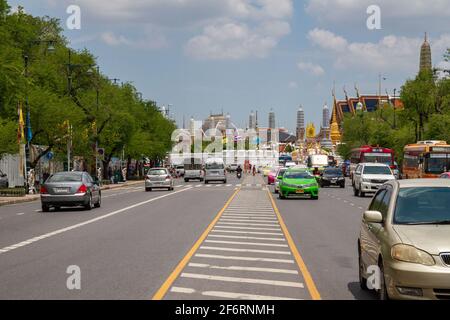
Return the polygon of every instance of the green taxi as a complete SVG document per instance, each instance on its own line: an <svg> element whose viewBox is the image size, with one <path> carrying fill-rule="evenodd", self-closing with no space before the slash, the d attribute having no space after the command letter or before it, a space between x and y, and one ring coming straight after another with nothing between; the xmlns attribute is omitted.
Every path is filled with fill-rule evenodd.
<svg viewBox="0 0 450 320"><path fill-rule="evenodd" d="M312 200L317 200L319 197L319 186L315 177L306 169L299 169L293 168L286 171L279 185L279 199L285 199L291 196L310 196Z"/></svg>

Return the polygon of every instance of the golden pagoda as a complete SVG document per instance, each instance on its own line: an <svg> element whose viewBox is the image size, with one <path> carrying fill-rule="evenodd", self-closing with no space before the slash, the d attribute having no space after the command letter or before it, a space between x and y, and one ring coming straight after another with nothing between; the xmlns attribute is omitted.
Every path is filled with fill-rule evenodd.
<svg viewBox="0 0 450 320"><path fill-rule="evenodd" d="M333 109L332 117L331 122L331 139L333 144L335 145L340 142L341 142L342 137L341 134L337 120L337 117L336 104Z"/></svg>
<svg viewBox="0 0 450 320"><path fill-rule="evenodd" d="M314 139L316 136L316 131L315 127L313 123L309 123L307 126L306 130L307 138L308 139Z"/></svg>

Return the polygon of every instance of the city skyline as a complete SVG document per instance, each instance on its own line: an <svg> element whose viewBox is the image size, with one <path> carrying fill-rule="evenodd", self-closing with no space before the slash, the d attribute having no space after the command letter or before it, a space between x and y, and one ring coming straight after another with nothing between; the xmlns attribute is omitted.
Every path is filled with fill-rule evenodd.
<svg viewBox="0 0 450 320"><path fill-rule="evenodd" d="M20 5L30 14L55 16L60 19L65 29L64 33L74 49L89 48L97 58L103 72L110 77L133 82L146 99L154 100L161 106L171 104L171 112L181 128L184 117L205 118L211 109L215 113L223 109L230 113L238 126L245 126L250 110L258 110L260 125L269 126L267 115L272 108L277 115L277 124L295 132L296 126L295 114L299 105L303 105L306 120L319 127L322 121L322 108L324 101L331 107L334 102L331 93L335 82L337 99L344 97L343 87L352 88L357 85L362 95L378 94L379 88L379 75L382 74L382 93L399 91L404 82L416 75L424 32L428 30L428 41L432 49L433 67L444 66L442 55L450 40L447 21L450 15L444 3L417 1L412 5L403 0L393 4L385 0L378 3L382 13L382 29L372 31L366 27L368 1L352 1L345 5L338 1L330 0L323 1L311 0L302 3L289 0L275 1L261 1L261 6L246 0L234 2L228 0L218 1L191 0L180 3L173 1L110 2L79 0L73 2L82 9L82 30L67 30L65 23L67 17L66 8L74 1L32 0L10 0L13 9ZM117 64L118 60L128 61L125 65ZM207 97L203 92L208 92L213 99Z"/></svg>

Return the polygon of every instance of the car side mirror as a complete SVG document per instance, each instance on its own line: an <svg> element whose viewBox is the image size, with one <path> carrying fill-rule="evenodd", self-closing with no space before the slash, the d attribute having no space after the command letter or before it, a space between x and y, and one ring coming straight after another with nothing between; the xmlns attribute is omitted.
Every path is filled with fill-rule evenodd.
<svg viewBox="0 0 450 320"><path fill-rule="evenodd" d="M371 223L382 223L383 221L383 217L380 211L366 211L363 216L365 221Z"/></svg>

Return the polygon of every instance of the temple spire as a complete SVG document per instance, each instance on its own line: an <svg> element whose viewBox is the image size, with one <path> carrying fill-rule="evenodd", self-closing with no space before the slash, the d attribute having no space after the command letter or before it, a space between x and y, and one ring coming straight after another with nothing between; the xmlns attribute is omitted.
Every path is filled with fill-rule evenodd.
<svg viewBox="0 0 450 320"><path fill-rule="evenodd" d="M426 31L425 33L424 42L421 47L420 58L420 70L418 71L422 72L425 71L432 72L432 60L431 47L428 41L428 35Z"/></svg>

